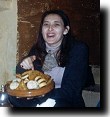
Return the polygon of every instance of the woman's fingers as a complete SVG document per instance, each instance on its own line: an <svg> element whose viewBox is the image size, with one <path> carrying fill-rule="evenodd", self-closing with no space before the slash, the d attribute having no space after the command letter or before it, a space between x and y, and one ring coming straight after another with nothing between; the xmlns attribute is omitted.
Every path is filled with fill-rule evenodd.
<svg viewBox="0 0 110 117"><path fill-rule="evenodd" d="M32 57L25 58L20 65L21 65L22 68L26 69L30 69L34 70L34 68L33 61L36 60L36 56L30 56Z"/></svg>
<svg viewBox="0 0 110 117"><path fill-rule="evenodd" d="M31 57L28 62L30 63L28 63L30 68L30 69L34 70L34 67Z"/></svg>
<svg viewBox="0 0 110 117"><path fill-rule="evenodd" d="M36 56L34 55L32 56L30 56L30 57L33 63L36 59Z"/></svg>
<svg viewBox="0 0 110 117"><path fill-rule="evenodd" d="M29 64L28 59L24 59L26 60L22 60L24 61L20 64L22 68L26 69L30 69L31 68Z"/></svg>

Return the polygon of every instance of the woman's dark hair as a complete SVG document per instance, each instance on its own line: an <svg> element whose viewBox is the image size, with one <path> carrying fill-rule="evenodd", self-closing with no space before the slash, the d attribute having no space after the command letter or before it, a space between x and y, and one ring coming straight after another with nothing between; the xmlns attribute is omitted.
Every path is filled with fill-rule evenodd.
<svg viewBox="0 0 110 117"><path fill-rule="evenodd" d="M51 11L46 11L42 16L40 27L37 41L35 47L37 51L37 55L36 55L39 59L40 57L40 59L43 64L46 55L46 53L47 55L45 42L42 35L42 28L43 22L46 16L50 14L55 14L59 15L62 19L64 23L64 27L68 26L70 27L69 32L65 35L64 36L61 46L60 50L60 54L57 58L59 65L63 67L64 66L65 66L68 54L71 46L70 47L71 43L71 28L69 19L67 15L61 10L49 10Z"/></svg>

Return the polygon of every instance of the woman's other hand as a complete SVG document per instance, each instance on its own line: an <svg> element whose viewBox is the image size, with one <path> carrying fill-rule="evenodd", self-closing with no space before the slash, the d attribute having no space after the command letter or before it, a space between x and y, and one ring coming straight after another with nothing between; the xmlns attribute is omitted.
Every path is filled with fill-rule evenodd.
<svg viewBox="0 0 110 117"><path fill-rule="evenodd" d="M25 69L27 69L30 70L28 69L34 70L34 66L33 63L36 59L36 56L34 55L29 57L28 57L23 60L20 64L21 67Z"/></svg>

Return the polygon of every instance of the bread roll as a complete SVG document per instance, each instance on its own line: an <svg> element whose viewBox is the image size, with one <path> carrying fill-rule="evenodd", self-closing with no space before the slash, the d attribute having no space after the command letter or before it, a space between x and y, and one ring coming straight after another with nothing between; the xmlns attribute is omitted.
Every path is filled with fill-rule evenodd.
<svg viewBox="0 0 110 117"><path fill-rule="evenodd" d="M41 82L39 85L40 88L46 86L47 85L46 82Z"/></svg>
<svg viewBox="0 0 110 117"><path fill-rule="evenodd" d="M13 82L11 82L10 87L10 89L14 90L15 89L19 86L19 83L15 81Z"/></svg>
<svg viewBox="0 0 110 117"><path fill-rule="evenodd" d="M39 87L36 82L37 81L30 80L27 84L27 88L30 89L38 89Z"/></svg>

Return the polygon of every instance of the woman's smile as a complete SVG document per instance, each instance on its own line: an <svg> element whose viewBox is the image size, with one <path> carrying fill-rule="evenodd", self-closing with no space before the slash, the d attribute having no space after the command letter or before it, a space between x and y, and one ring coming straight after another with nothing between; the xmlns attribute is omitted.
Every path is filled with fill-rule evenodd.
<svg viewBox="0 0 110 117"><path fill-rule="evenodd" d="M47 37L50 38L51 37L55 37L55 33L47 33Z"/></svg>

